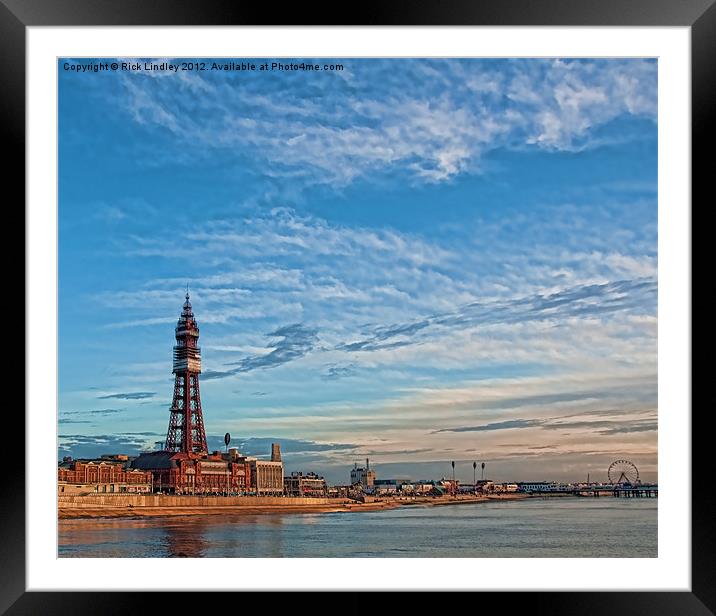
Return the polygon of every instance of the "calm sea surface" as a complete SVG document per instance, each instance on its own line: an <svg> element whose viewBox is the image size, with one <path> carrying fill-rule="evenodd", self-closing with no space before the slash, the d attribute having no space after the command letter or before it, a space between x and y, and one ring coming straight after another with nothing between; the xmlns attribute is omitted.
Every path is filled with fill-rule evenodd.
<svg viewBox="0 0 716 616"><path fill-rule="evenodd" d="M577 498L566 497L428 507L415 506L385 511L300 514L235 515L103 520L63 520L59 522L59 557L484 557L657 557L657 499Z"/></svg>

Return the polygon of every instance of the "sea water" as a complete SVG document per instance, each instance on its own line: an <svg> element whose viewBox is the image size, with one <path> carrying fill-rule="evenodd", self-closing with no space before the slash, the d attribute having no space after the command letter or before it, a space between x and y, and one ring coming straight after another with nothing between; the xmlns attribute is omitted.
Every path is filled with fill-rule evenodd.
<svg viewBox="0 0 716 616"><path fill-rule="evenodd" d="M79 520L59 520L59 557L212 557L260 558L381 557L463 557L467 558L518 557L552 558L559 557L594 558L657 557L657 499L547 497L510 501L432 506L412 506L380 511L327 513L244 515L240 514Z"/></svg>

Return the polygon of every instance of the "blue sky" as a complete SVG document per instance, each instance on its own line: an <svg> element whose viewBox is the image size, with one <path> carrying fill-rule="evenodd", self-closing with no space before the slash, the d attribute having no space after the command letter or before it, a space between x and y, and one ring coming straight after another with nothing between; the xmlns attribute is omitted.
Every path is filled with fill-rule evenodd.
<svg viewBox="0 0 716 616"><path fill-rule="evenodd" d="M657 419L657 64L654 60L488 59L442 60L343 59L344 71L298 72L150 71L81 73L59 70L59 453L78 456L151 449L165 437L172 391L171 346L187 282L201 332L203 409L210 445L218 448L227 430L245 453L268 455L271 440L282 442L288 470L316 471L343 483L353 463L370 456L380 476L438 477L451 474L451 459L466 482L472 478L472 460L487 461L490 476L504 480L605 478L610 460L634 459L645 478L656 479Z"/></svg>

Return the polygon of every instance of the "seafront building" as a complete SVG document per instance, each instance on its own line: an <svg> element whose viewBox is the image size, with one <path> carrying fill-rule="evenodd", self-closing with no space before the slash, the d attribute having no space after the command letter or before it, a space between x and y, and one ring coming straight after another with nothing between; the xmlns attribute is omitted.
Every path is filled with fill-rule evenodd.
<svg viewBox="0 0 716 616"><path fill-rule="evenodd" d="M216 451L212 454L192 455L181 452L156 451L140 455L132 463L132 468L149 471L153 478L153 492L199 495L204 494L243 493L250 489L251 475L250 466L246 458L239 456L234 457Z"/></svg>
<svg viewBox="0 0 716 616"><path fill-rule="evenodd" d="M138 494L152 492L152 474L141 470L125 468L128 456L106 456L99 459L85 460L74 460L68 457L64 458L58 468L58 495L78 495L116 493L133 493Z"/></svg>
<svg viewBox="0 0 716 616"><path fill-rule="evenodd" d="M249 466L251 475L251 493L258 495L282 495L284 490L283 481L283 477L284 471L280 448L280 444L274 442L271 447L271 460L261 460L254 457L247 457L246 460Z"/></svg>
<svg viewBox="0 0 716 616"><path fill-rule="evenodd" d="M410 479L393 478L395 479L375 479L373 487L373 493L376 495L384 495L397 494L398 492L411 493L414 491L414 486Z"/></svg>
<svg viewBox="0 0 716 616"><path fill-rule="evenodd" d="M479 479L470 487L474 487L475 491L482 492L490 492L494 491L495 485L493 481L488 479Z"/></svg>
<svg viewBox="0 0 716 616"><path fill-rule="evenodd" d="M427 480L421 480L413 483L413 493L418 495L423 494L428 494L433 491L434 486L434 482Z"/></svg>
<svg viewBox="0 0 716 616"><path fill-rule="evenodd" d="M273 461L261 460L251 457L247 459L250 469L252 481L251 482L251 491L258 495L282 495L284 490L283 479L284 474L282 461Z"/></svg>
<svg viewBox="0 0 716 616"><path fill-rule="evenodd" d="M308 473L304 475L302 472L292 472L290 476L284 477L284 491L287 496L300 497L324 497L328 496L328 488L324 478L314 473Z"/></svg>

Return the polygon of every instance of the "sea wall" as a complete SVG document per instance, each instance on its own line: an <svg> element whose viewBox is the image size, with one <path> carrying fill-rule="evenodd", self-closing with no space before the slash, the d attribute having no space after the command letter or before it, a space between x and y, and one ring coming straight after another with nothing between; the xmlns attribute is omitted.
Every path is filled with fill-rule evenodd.
<svg viewBox="0 0 716 616"><path fill-rule="evenodd" d="M351 502L347 499L333 498L301 498L297 497L241 496L230 497L212 496L187 496L153 495L103 494L99 495L87 495L83 496L63 495L58 496L58 507L62 509L68 508L127 507L233 507L241 506L256 507L275 506L279 507L309 505L335 505Z"/></svg>

